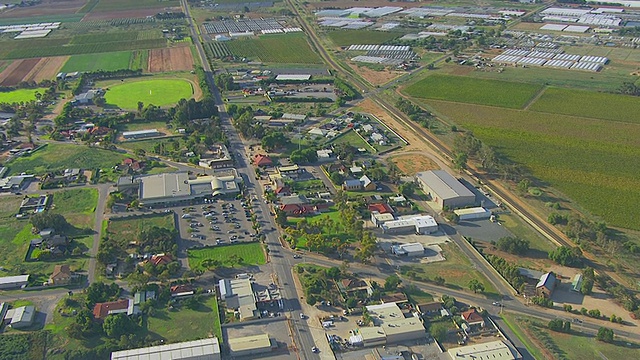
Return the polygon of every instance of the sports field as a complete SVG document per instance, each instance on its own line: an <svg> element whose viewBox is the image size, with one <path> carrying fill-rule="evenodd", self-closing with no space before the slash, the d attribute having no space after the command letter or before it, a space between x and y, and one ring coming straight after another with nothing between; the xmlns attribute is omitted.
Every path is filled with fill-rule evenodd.
<svg viewBox="0 0 640 360"><path fill-rule="evenodd" d="M35 93L38 92L41 94L47 89L44 88L39 88L35 89L20 89L8 92L0 92L0 103L4 103L25 102L37 99L36 98Z"/></svg>
<svg viewBox="0 0 640 360"><path fill-rule="evenodd" d="M493 80L477 79L466 77L435 74L429 76L410 85L402 91L403 93L411 97L459 102L510 108L522 108L543 88L539 85Z"/></svg>
<svg viewBox="0 0 640 360"><path fill-rule="evenodd" d="M189 267L192 269L200 268L206 270L202 265L203 261L210 259L217 261L223 266L230 267L238 266L257 265L265 264L266 260L262 245L256 241L251 243L243 243L232 245L219 246L200 249L188 250L188 255ZM235 262L233 255L239 256L238 257Z"/></svg>
<svg viewBox="0 0 640 360"><path fill-rule="evenodd" d="M191 98L194 94L193 85L188 81L180 79L151 79L147 80L143 79L129 79L121 84L110 86L105 95L105 99L108 104L114 105L124 109L136 109L138 101L147 104L152 104L158 106L166 106L174 104L183 98Z"/></svg>
<svg viewBox="0 0 640 360"><path fill-rule="evenodd" d="M320 57L312 50L303 33L288 33L290 34L263 35L256 39L246 39L230 41L226 43L229 50L236 56L269 63L314 64L322 64Z"/></svg>
<svg viewBox="0 0 640 360"><path fill-rule="evenodd" d="M122 51L118 52L104 53L99 55L93 54L88 54L74 55L70 57L61 70L61 72L66 72L66 73L78 71L91 71L102 70L109 71L125 69L129 69L132 55L132 51Z"/></svg>
<svg viewBox="0 0 640 360"><path fill-rule="evenodd" d="M327 35L337 47L347 46L357 44L382 44L392 39L394 39L404 34L403 33L390 31L387 32L367 30L336 30L327 32Z"/></svg>

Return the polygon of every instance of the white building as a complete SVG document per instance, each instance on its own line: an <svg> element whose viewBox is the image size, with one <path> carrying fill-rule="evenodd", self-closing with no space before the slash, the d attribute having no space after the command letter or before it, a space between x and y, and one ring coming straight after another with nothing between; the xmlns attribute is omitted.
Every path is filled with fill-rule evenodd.
<svg viewBox="0 0 640 360"><path fill-rule="evenodd" d="M248 278L246 279L223 279L219 281L219 290L221 295L221 299L225 301L227 308L232 309L238 312L241 321L259 318L259 311L257 310L256 301L251 282Z"/></svg>
<svg viewBox="0 0 640 360"><path fill-rule="evenodd" d="M414 216L403 217L396 220L386 222L380 225L384 233L393 234L410 233L412 232L423 235L430 234L438 231L438 225L433 216L425 215Z"/></svg>
<svg viewBox="0 0 640 360"><path fill-rule="evenodd" d="M16 276L1 277L0 280L0 289L2 289L19 288L28 284L29 276L30 275L18 275Z"/></svg>
<svg viewBox="0 0 640 360"><path fill-rule="evenodd" d="M448 349L448 356L453 360L478 360L482 359L501 360L514 360L520 356L516 357L516 356L509 346L502 341L496 341L460 347Z"/></svg>
<svg viewBox="0 0 640 360"><path fill-rule="evenodd" d="M374 326L370 327L361 327L354 330L354 336L349 340L355 344L361 344L365 346L377 346L426 338L426 331L420 319L411 315L405 318L405 315L395 302L378 305L371 305L366 307L369 314L373 320Z"/></svg>
<svg viewBox="0 0 640 360"><path fill-rule="evenodd" d="M470 205L474 205L476 201L475 194L465 187L461 182L445 171L441 170L433 170L422 172L416 174L416 179L419 185L425 193L431 197L440 207L456 208Z"/></svg>
<svg viewBox="0 0 640 360"><path fill-rule="evenodd" d="M216 337L204 339L184 342L150 347L111 352L111 360L162 360L166 359L175 360L220 360L221 356L219 343Z"/></svg>
<svg viewBox="0 0 640 360"><path fill-rule="evenodd" d="M487 219L491 217L491 211L481 207L476 207L472 208L458 209L453 211L458 216L460 220L472 220Z"/></svg>
<svg viewBox="0 0 640 360"><path fill-rule="evenodd" d="M8 309L3 319L7 322L7 324L13 328L21 329L30 327L34 322L35 316L36 311L34 306L23 306L13 309Z"/></svg>
<svg viewBox="0 0 640 360"><path fill-rule="evenodd" d="M136 139L154 137L160 136L162 134L156 129L149 129L145 130L131 131L123 132L122 134L125 139Z"/></svg>
<svg viewBox="0 0 640 360"><path fill-rule="evenodd" d="M418 243L408 243L410 244L393 245L391 251L398 256L408 256L406 257L423 256L424 254L424 248L422 244Z"/></svg>

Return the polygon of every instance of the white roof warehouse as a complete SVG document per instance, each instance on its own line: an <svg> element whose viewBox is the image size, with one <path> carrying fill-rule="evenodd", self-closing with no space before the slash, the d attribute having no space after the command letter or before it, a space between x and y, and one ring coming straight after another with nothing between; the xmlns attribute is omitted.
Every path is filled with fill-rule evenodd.
<svg viewBox="0 0 640 360"><path fill-rule="evenodd" d="M434 170L416 173L417 182L425 193L431 196L432 200L442 207L457 208L475 204L476 200L475 195L459 181L447 172L442 170Z"/></svg>

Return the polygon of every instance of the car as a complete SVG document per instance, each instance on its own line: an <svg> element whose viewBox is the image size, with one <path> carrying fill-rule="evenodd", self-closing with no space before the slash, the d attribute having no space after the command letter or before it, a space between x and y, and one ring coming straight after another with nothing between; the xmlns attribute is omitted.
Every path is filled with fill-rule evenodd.
<svg viewBox="0 0 640 360"><path fill-rule="evenodd" d="M319 349L315 346L312 347L312 352L314 353L318 353L319 351Z"/></svg>
<svg viewBox="0 0 640 360"><path fill-rule="evenodd" d="M199 235L193 234L191 234L191 238L197 238L198 236Z"/></svg>
<svg viewBox="0 0 640 360"><path fill-rule="evenodd" d="M493 302L492 305L497 306L501 306L503 305L499 302Z"/></svg>
<svg viewBox="0 0 640 360"><path fill-rule="evenodd" d="M302 313L300 313L300 317L301 319L305 319L305 315Z"/></svg>
<svg viewBox="0 0 640 360"><path fill-rule="evenodd" d="M302 256L298 254L294 254L293 257L294 259L298 259L302 258Z"/></svg>

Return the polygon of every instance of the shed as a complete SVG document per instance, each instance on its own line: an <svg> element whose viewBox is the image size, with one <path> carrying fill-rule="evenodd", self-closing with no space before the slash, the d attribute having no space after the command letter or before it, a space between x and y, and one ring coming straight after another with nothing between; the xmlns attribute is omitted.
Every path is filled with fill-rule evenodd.
<svg viewBox="0 0 640 360"><path fill-rule="evenodd" d="M442 207L456 208L470 205L474 205L476 201L475 194L465 187L461 182L445 171L441 170L432 170L423 172L416 173L416 179L419 185L425 193L431 197L433 201Z"/></svg>

